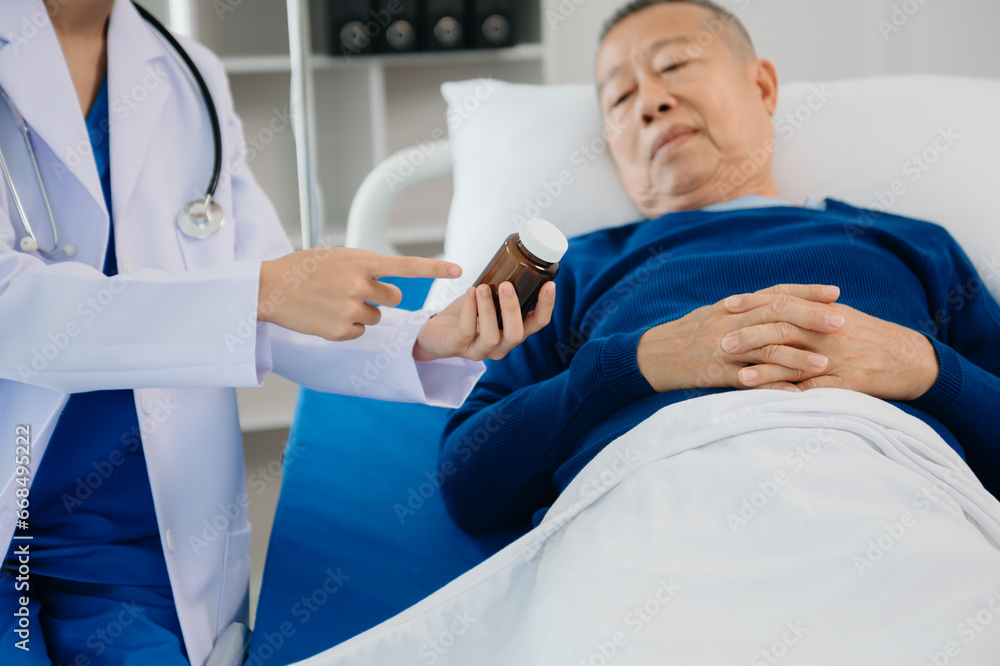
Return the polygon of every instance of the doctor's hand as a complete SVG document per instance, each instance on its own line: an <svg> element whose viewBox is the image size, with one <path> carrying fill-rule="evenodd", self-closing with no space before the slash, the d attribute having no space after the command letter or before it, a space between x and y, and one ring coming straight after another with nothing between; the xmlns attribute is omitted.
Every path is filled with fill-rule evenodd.
<svg viewBox="0 0 1000 666"><path fill-rule="evenodd" d="M831 304L822 307L829 313L843 318L843 324L831 332L816 332L803 329L784 318L774 323L746 327L731 334L735 344L730 353L753 364L741 371L740 379L744 387L802 390L824 387L841 388L862 392L885 400L906 401L915 399L931 388L939 376L939 364L935 350L929 339L918 331L874 317L844 304ZM766 350L788 345L827 359L823 366L811 372L794 375L770 362ZM758 293L741 295L739 303L729 308L731 312L749 314L762 307L767 307L767 295ZM753 371L753 377L744 373Z"/></svg>
<svg viewBox="0 0 1000 666"><path fill-rule="evenodd" d="M720 344L735 332L755 327L795 325L801 331L825 335L838 329L842 321L828 318L827 307L839 297L838 287L818 285L779 285L755 294L754 307L741 310L731 307L733 297L697 309L681 318L651 328L644 332L638 344L637 359L639 370L652 388L658 392L695 388L748 388L742 379L748 365L770 364L771 382L785 381L778 388L797 389L786 383L809 377L826 365L826 359L822 358L822 366L815 365L820 356L781 342L750 347L741 346L735 354Z"/></svg>
<svg viewBox="0 0 1000 666"><path fill-rule="evenodd" d="M503 329L499 329L491 289L485 285L467 289L465 294L427 321L419 332L412 356L418 361L429 361L446 357L461 357L476 361L486 359L499 360L528 337L550 323L555 298L555 284L549 281L541 288L536 307L522 320L518 299L510 282L503 282L498 289Z"/></svg>
<svg viewBox="0 0 1000 666"><path fill-rule="evenodd" d="M335 342L361 337L364 327L377 324L382 315L376 305L396 306L402 301L402 294L397 286L381 282L377 278L390 276L408 277L453 278L461 276L461 267L449 262L425 258L389 256L352 248L335 248L323 246L291 253L277 259L261 262L257 320L269 322L300 333L316 335Z"/></svg>

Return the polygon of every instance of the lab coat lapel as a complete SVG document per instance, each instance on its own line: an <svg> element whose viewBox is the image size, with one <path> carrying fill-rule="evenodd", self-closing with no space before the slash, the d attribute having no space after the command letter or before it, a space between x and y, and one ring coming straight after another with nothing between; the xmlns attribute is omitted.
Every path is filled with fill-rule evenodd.
<svg viewBox="0 0 1000 666"><path fill-rule="evenodd" d="M163 158L150 153L150 144L157 130L164 105L171 95L174 82L171 78L167 52L170 47L162 41L156 30L141 17L130 1L118 0L113 7L108 28L108 72L109 116L111 128L111 186L115 223L129 223L122 214L130 200L145 160Z"/></svg>
<svg viewBox="0 0 1000 666"><path fill-rule="evenodd" d="M52 153L48 156L34 144L42 176L53 174L58 182L69 173L82 184L103 213L105 208L102 190L91 151L84 117L59 43L42 0L1 0L0 5L0 84L18 108L35 139L41 139ZM57 191L59 182L51 183L52 177L44 181L50 191Z"/></svg>

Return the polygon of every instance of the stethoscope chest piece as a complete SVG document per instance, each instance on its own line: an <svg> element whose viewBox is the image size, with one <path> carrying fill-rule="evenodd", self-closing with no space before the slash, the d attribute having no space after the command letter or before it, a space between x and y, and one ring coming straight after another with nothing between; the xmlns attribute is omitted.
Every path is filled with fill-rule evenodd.
<svg viewBox="0 0 1000 666"><path fill-rule="evenodd" d="M190 237L197 238L205 238L216 232L224 224L224 213L221 207L210 198L193 200L182 207L177 216L177 225L181 232Z"/></svg>

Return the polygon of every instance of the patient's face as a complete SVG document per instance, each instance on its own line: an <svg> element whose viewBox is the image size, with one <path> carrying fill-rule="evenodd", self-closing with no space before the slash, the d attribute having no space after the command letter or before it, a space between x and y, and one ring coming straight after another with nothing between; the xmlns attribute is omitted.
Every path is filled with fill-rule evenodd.
<svg viewBox="0 0 1000 666"><path fill-rule="evenodd" d="M653 5L627 18L610 31L599 49L595 73L610 149L626 189L644 215L653 218L667 212L695 208L749 194L779 196L771 180L770 169L773 128L770 121L777 97L777 76L768 60L737 56L727 43L718 20L705 8L685 3ZM667 135L679 131L687 132L659 149Z"/></svg>

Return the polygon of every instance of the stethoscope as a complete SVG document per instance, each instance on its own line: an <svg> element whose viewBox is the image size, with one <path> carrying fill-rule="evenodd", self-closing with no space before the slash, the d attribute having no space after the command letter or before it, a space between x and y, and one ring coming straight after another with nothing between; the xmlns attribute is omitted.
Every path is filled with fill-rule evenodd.
<svg viewBox="0 0 1000 666"><path fill-rule="evenodd" d="M208 112L213 135L214 155L212 174L204 197L193 200L182 206L176 217L176 223L181 232L192 238L205 238L216 232L224 223L224 211L213 198L221 175L221 130L218 114L209 90L198 69L188 54L166 27L145 9L133 2L140 15L164 37L184 62L198 86ZM73 257L77 250L72 243L59 244L58 233L47 192L43 183L31 143L28 128L23 117L4 90L0 89L0 95L10 110L24 140L39 187L49 221L54 246L48 250L42 249L15 186L1 148L0 151L0 167L26 233L20 241L20 249L25 252L36 252L49 260Z"/></svg>

